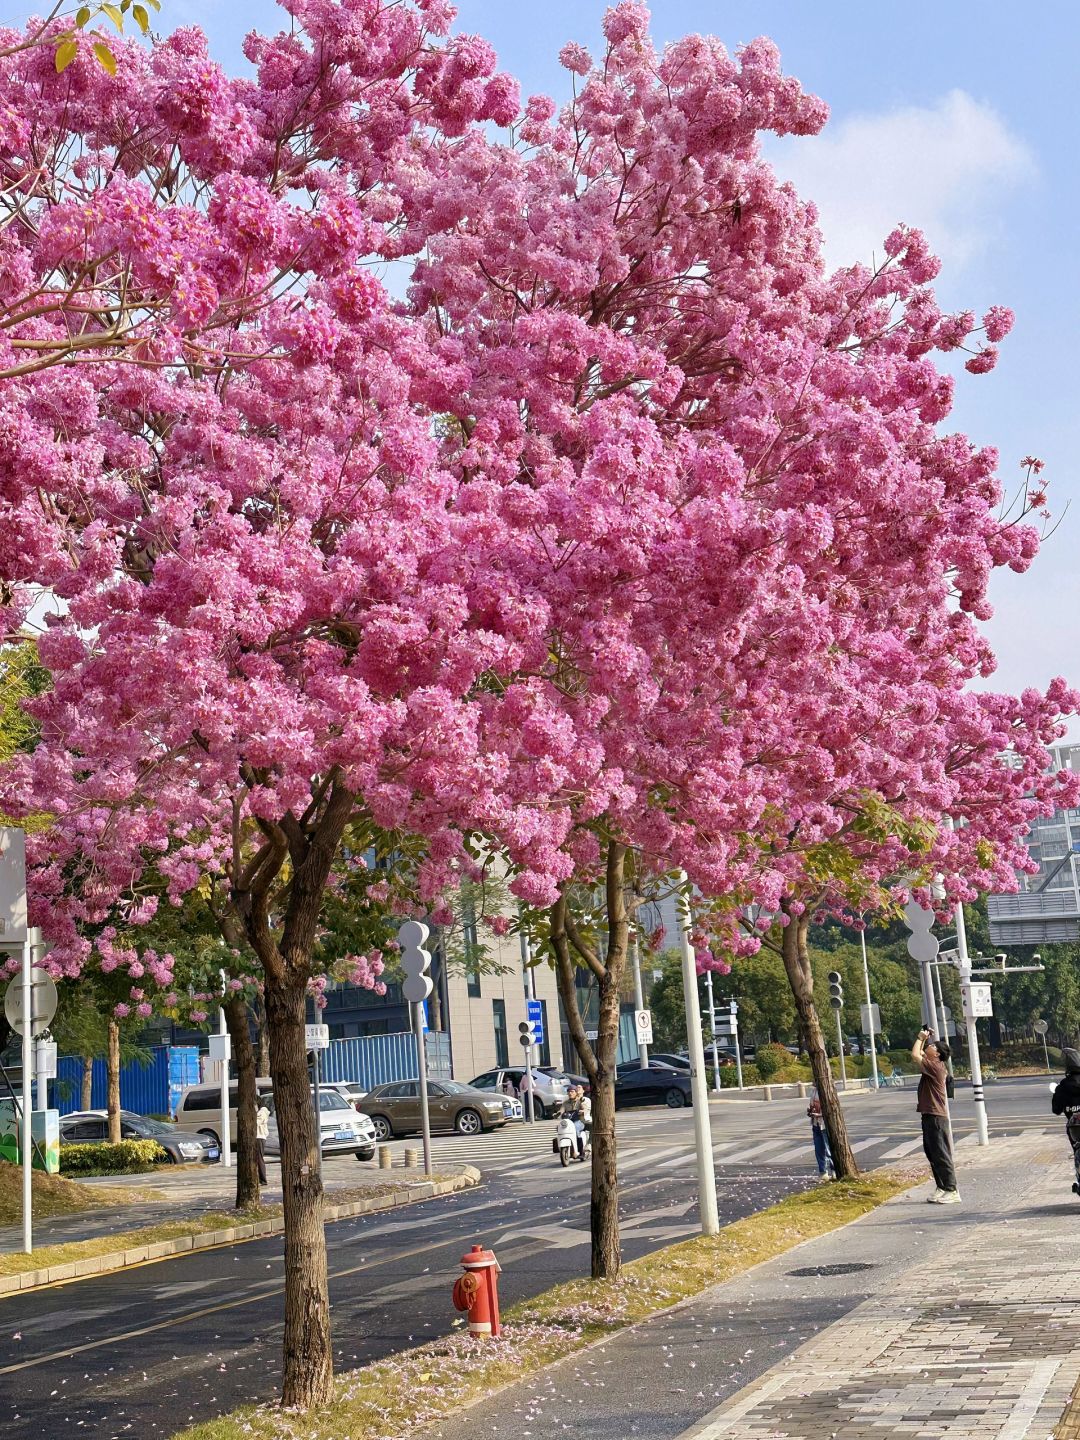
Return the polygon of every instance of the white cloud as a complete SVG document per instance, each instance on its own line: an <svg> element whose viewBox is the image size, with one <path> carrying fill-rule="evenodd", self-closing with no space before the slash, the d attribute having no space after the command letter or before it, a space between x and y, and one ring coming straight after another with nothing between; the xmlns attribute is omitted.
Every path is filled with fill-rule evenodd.
<svg viewBox="0 0 1080 1440"><path fill-rule="evenodd" d="M856 115L829 124L821 136L776 141L768 146L769 157L781 175L793 181L801 194L818 205L829 260L835 264L881 256L884 237L901 221L924 231L933 250L954 270L970 261L996 232L995 215L1005 192L1031 178L1036 161L1024 143L1013 135L992 107L956 89L933 105L904 107L877 114Z"/></svg>

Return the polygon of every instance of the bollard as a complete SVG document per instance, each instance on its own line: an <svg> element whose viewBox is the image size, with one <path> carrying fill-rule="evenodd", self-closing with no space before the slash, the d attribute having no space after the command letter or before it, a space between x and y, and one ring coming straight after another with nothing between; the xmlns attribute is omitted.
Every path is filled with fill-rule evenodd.
<svg viewBox="0 0 1080 1440"><path fill-rule="evenodd" d="M808 1087L807 1082L800 1081L798 1084L798 1090L799 1098L803 1099L807 1098L808 1092Z"/></svg>
<svg viewBox="0 0 1080 1440"><path fill-rule="evenodd" d="M763 1099L766 1101L772 1101L772 1086L766 1084L763 1088Z"/></svg>
<svg viewBox="0 0 1080 1440"><path fill-rule="evenodd" d="M379 1169L391 1169L393 1162L391 1149L388 1145L379 1146Z"/></svg>
<svg viewBox="0 0 1080 1440"><path fill-rule="evenodd" d="M413 1168L418 1168L419 1158L419 1151L414 1147L407 1147L404 1152L404 1166L406 1169Z"/></svg>

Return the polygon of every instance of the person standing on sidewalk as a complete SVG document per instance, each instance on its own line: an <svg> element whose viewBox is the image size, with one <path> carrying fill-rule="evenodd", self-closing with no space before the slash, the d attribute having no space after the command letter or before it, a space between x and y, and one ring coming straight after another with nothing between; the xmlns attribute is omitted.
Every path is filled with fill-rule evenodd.
<svg viewBox="0 0 1080 1440"><path fill-rule="evenodd" d="M1080 1195L1080 1052L1072 1048L1067 1048L1062 1052L1066 1075L1056 1086L1052 1099L1052 1110L1055 1115L1065 1115L1067 1119L1066 1133L1073 1150L1075 1180L1072 1186L1073 1193Z"/></svg>
<svg viewBox="0 0 1080 1440"><path fill-rule="evenodd" d="M924 1150L931 1167L936 1186L935 1193L928 1198L929 1203L949 1204L960 1202L947 1124L947 1072L945 1064L951 1053L946 1042L936 1039L928 1027L923 1026L912 1048L912 1059L921 1071L916 1110L921 1115Z"/></svg>
<svg viewBox="0 0 1080 1440"><path fill-rule="evenodd" d="M266 1185L268 1181L265 1159L265 1149L268 1138L268 1132L270 1113L264 1099L260 1097L256 1115L256 1149L259 1178L261 1184Z"/></svg>
<svg viewBox="0 0 1080 1440"><path fill-rule="evenodd" d="M807 1115L811 1120L815 1157L821 1183L835 1178L835 1170L819 1097L816 1087L811 1090L810 1102L807 1109Z"/></svg>

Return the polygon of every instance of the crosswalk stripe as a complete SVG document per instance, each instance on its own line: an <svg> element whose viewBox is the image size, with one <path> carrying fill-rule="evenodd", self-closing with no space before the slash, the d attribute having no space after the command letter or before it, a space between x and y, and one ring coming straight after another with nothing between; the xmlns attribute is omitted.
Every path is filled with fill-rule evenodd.
<svg viewBox="0 0 1080 1440"><path fill-rule="evenodd" d="M897 1146L883 1153L879 1158L886 1161L904 1156L909 1154L922 1146L922 1140L921 1137Z"/></svg>
<svg viewBox="0 0 1080 1440"><path fill-rule="evenodd" d="M637 1154L636 1158L622 1161L619 1166L621 1173L634 1170L650 1164L659 1164L666 1158L686 1152L686 1146L673 1146L658 1151L650 1150Z"/></svg>
<svg viewBox="0 0 1080 1440"><path fill-rule="evenodd" d="M786 1141L774 1138L761 1144L742 1150L738 1158L739 1163L752 1158L764 1156L770 1152L786 1145Z"/></svg>

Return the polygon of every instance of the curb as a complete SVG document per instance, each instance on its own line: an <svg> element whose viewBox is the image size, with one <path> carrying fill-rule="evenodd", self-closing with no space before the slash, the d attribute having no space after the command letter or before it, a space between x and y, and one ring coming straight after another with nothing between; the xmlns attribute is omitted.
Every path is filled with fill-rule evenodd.
<svg viewBox="0 0 1080 1440"><path fill-rule="evenodd" d="M717 1093L710 1091L708 1098L710 1105L737 1104L761 1104L763 1100L768 1103L784 1100L806 1099L806 1095L799 1095L799 1085L805 1086L807 1093L812 1082L786 1082L781 1084L748 1086L741 1091L734 1089ZM843 1099L859 1095L874 1095L881 1092L873 1090L865 1080L851 1080L846 1090L837 1087L837 1095Z"/></svg>
<svg viewBox="0 0 1080 1440"><path fill-rule="evenodd" d="M169 1259L196 1251L259 1239L284 1231L284 1218L280 1216L140 1246L8 1276L0 1276L0 1298L59 1283L66 1283L90 1276ZM466 1165L456 1174L441 1179L422 1182L369 1198L337 1205L324 1204L324 1223L350 1218L363 1214L390 1210L471 1188L480 1182L481 1172L474 1167Z"/></svg>

